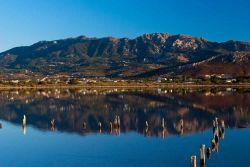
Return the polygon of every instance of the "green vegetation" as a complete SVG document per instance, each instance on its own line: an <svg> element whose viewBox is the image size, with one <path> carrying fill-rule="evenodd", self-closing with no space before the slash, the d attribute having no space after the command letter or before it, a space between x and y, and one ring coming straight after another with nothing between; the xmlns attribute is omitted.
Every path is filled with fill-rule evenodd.
<svg viewBox="0 0 250 167"><path fill-rule="evenodd" d="M223 77L219 76L202 77L197 78L185 77L181 76L175 77L162 78L150 79L145 78L145 79L126 80L117 78L112 79L103 77L99 78L78 78L68 77L70 78L64 77L59 78L57 77L47 77L39 78L31 80L31 79L0 80L0 86L3 87L53 87L57 86L70 87L110 87L108 86L115 87L164 87L170 86L174 87L185 86L199 86L228 85L228 86L233 85L241 85L246 86L250 85L250 77Z"/></svg>

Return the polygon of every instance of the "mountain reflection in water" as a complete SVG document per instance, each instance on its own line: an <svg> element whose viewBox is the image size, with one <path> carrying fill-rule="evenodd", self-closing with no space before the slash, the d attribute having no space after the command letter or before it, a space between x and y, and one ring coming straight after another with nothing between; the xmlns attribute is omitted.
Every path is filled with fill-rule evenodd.
<svg viewBox="0 0 250 167"><path fill-rule="evenodd" d="M250 120L250 91L247 89L217 89L202 90L180 89L171 90L169 89L145 90L128 90L118 89L108 90L74 89L51 89L3 90L0 91L0 119L17 124L22 125L23 116L26 115L27 119L27 124L42 130L51 130L51 120L55 120L55 125L54 130L62 132L71 132L83 135L90 133L110 133L110 122L113 124L115 117L119 116L120 120L120 129L113 128L112 134L126 133L131 131L135 131L146 136L154 136L165 137L169 135L188 134L207 130L212 127L213 119L217 117L224 120L226 127L232 128L237 127L248 127ZM162 126L162 120L164 120L164 129ZM98 125L101 124L101 131Z"/></svg>

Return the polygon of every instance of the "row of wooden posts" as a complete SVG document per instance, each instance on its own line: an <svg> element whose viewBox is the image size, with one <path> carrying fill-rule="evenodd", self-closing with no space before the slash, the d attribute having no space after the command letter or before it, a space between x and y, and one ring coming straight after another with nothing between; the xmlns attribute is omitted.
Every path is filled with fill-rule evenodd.
<svg viewBox="0 0 250 167"><path fill-rule="evenodd" d="M23 134L26 134L26 126L27 120L26 119L26 115L23 116L22 124L22 128ZM54 131L55 129L55 121L53 118L50 123L51 127L51 130Z"/></svg>
<svg viewBox="0 0 250 167"><path fill-rule="evenodd" d="M112 132L113 129L120 129L120 118L119 116L115 116L114 122L112 123L111 121L109 124L109 130ZM53 118L50 122L51 128L53 130L55 130L55 121ZM26 116L24 115L23 117L22 126L25 127L26 127ZM102 129L102 123L100 122L98 122L98 128L100 132ZM83 130L86 130L87 129L87 125L85 121L83 124Z"/></svg>
<svg viewBox="0 0 250 167"><path fill-rule="evenodd" d="M206 147L205 144L202 144L200 147L200 166L204 167L205 165L206 167L206 156L209 160L210 159L212 151L214 152L214 151L218 152L219 136L222 140L224 139L225 129L225 125L224 120L221 120L221 127L219 130L219 126L218 119L217 116L213 121L213 136L211 142L211 148L209 147L207 147L207 149L205 149ZM191 158L191 167L196 167L196 155L192 155ZM204 151L206 150L206 152Z"/></svg>
<svg viewBox="0 0 250 167"><path fill-rule="evenodd" d="M109 122L109 131L112 132L114 128L116 131L116 129L120 129L121 122L120 120L120 116L118 116L116 115L114 120L113 122ZM26 124L27 122L26 115L23 115L22 125L23 129L23 132L24 130L26 134ZM166 130L166 123L164 118L162 118L161 125L161 127L164 133L164 130ZM55 121L53 118L50 122L51 130L54 131L55 129ZM148 121L145 121L144 129L145 133L147 133L149 129L149 125ZM184 122L181 118L180 123L180 129L183 130L184 124ZM98 127L100 133L102 129L102 123L100 122L98 122ZM87 125L85 121L83 124L83 130L86 130L87 129ZM2 124L0 122L0 128L2 128Z"/></svg>
<svg viewBox="0 0 250 167"><path fill-rule="evenodd" d="M120 118L121 117L116 115L114 120L112 124L111 120L109 123L109 132L112 133L113 129L115 130L119 130L120 128L121 123ZM98 127L100 133L102 130L102 123L100 122L98 122ZM84 121L83 128L86 129L86 124Z"/></svg>
<svg viewBox="0 0 250 167"><path fill-rule="evenodd" d="M163 138L167 135L167 131L166 122L164 118L162 118L161 123L162 136ZM146 136L149 130L149 123L146 121L145 120L144 131L144 132ZM183 134L184 124L184 122L182 118L180 121L180 128L179 126L180 130L179 128L181 134Z"/></svg>
<svg viewBox="0 0 250 167"><path fill-rule="evenodd" d="M120 122L120 116L115 116L115 118L113 122L109 122L109 130L111 133L113 129L120 129L121 120ZM162 129L166 129L166 124L164 118L162 118L162 122L161 125ZM147 131L148 131L149 127L149 125L148 121L145 121L144 130ZM99 131L103 130L102 129L102 123L100 122L98 122L98 125L97 123ZM83 124L83 129L85 130L87 129L87 125L85 121ZM181 127L183 130L183 120L181 120Z"/></svg>

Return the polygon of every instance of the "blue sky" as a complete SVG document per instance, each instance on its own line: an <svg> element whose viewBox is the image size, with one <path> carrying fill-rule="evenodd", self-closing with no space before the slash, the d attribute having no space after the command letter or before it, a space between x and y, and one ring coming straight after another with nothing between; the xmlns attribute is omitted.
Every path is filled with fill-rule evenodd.
<svg viewBox="0 0 250 167"><path fill-rule="evenodd" d="M239 40L250 41L250 0L0 0L0 52L14 47L24 45L29 45L41 40L48 40L59 39L84 35L92 37L102 37L106 36L125 37L133 38L145 33L162 32L173 34L184 34L202 37L214 41Z"/></svg>

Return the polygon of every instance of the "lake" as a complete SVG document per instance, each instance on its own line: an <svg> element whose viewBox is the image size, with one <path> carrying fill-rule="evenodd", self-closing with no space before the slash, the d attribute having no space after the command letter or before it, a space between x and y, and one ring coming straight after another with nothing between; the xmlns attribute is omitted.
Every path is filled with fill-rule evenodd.
<svg viewBox="0 0 250 167"><path fill-rule="evenodd" d="M147 167L180 166L190 166L190 159L192 155L196 155L197 166L199 166L200 145L205 144L206 148L211 148L210 158L206 157L206 166L250 166L250 162L248 158L250 154L250 89L244 88L220 88L154 89L68 89L10 89L0 90L0 122L2 126L0 130L1 154L0 167L35 167L54 166L65 167L72 166L76 167L87 166L101 167L112 166L124 167L143 166ZM212 148L211 144L214 134L214 125L217 117L219 142ZM26 124L22 126L24 114L26 118ZM222 132L222 121L226 126Z"/></svg>

